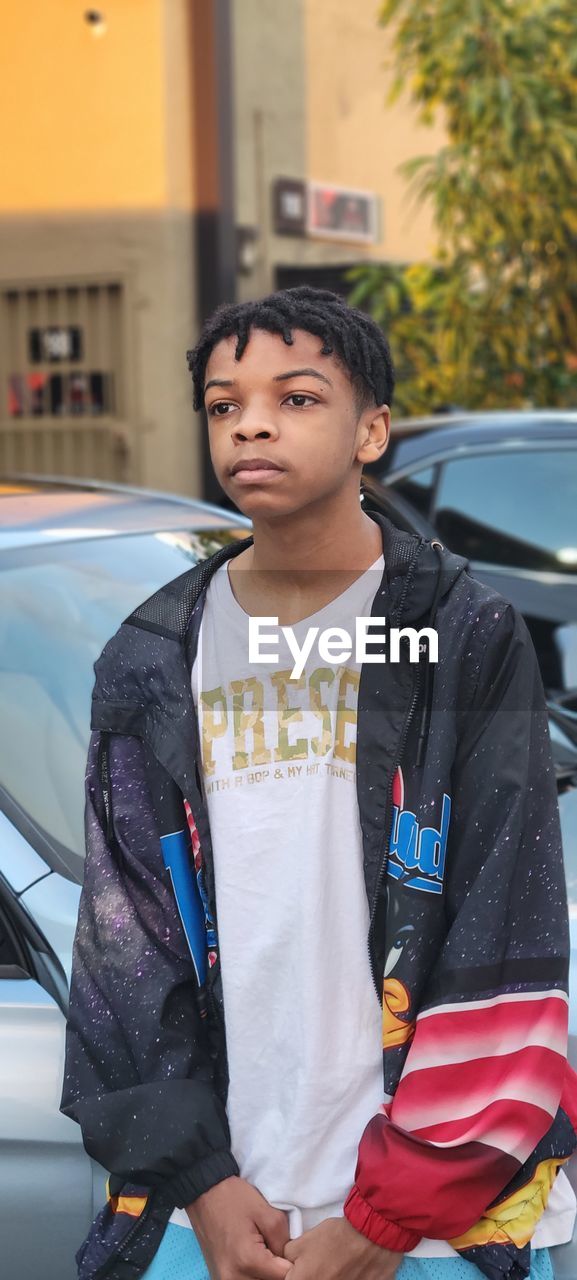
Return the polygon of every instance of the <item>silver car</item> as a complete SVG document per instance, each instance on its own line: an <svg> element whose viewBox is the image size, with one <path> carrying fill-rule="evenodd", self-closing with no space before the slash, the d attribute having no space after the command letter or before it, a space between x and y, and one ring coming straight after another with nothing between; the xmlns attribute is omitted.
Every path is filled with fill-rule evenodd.
<svg viewBox="0 0 577 1280"><path fill-rule="evenodd" d="M72 947L83 872L84 774L89 733L93 664L108 639L137 604L231 538L246 536L248 523L240 516L200 502L119 487L52 481L0 484L0 1084L0 1236L4 1274L18 1280L75 1280L75 1254L105 1198L105 1172L84 1153L79 1128L59 1113L63 1070L65 1022ZM577 748L571 740L571 721L555 714L550 723L559 765L559 787L575 958L577 954ZM557 1280L577 1280L577 1241L554 1251ZM577 1045L577 1002L571 1010L572 1045ZM407 527L406 509L398 522Z"/></svg>

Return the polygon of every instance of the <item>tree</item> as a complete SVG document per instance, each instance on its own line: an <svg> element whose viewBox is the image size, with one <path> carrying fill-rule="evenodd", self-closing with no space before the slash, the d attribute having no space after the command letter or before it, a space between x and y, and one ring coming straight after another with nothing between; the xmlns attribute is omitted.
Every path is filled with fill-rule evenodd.
<svg viewBox="0 0 577 1280"><path fill-rule="evenodd" d="M400 374L398 402L403 413L419 413L451 402L472 407L576 405L577 391L577 8L573 0L385 0L380 17L382 26L394 25L395 95L406 87L424 122L441 110L448 140L437 154L412 160L403 167L417 198L431 200L440 248L434 262L404 267L370 265L355 270L352 301L367 306L389 333Z"/></svg>

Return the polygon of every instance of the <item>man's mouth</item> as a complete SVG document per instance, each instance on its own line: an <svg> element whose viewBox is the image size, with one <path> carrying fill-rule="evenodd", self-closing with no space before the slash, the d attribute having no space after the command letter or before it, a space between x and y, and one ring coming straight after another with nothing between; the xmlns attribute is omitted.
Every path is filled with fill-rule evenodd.
<svg viewBox="0 0 577 1280"><path fill-rule="evenodd" d="M237 460L231 469L231 475L237 479L249 483L255 483L265 479L270 479L284 472L284 468L279 464L268 458L258 457Z"/></svg>

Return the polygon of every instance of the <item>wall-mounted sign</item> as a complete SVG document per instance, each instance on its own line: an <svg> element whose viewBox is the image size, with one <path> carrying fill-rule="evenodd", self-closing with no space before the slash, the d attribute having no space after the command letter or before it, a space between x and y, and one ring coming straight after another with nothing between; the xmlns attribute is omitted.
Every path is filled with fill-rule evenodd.
<svg viewBox="0 0 577 1280"><path fill-rule="evenodd" d="M273 221L274 229L277 234L302 236L306 234L307 198L307 184L302 180L287 178L277 178L273 184Z"/></svg>
<svg viewBox="0 0 577 1280"><path fill-rule="evenodd" d="M28 331L29 359L32 364L66 361L79 361L82 357L82 332L79 326L49 326L40 328L33 328Z"/></svg>
<svg viewBox="0 0 577 1280"><path fill-rule="evenodd" d="M374 193L313 182L308 184L307 219L307 234L314 237L371 243L378 241L378 211L377 198Z"/></svg>
<svg viewBox="0 0 577 1280"><path fill-rule="evenodd" d="M273 183L273 226L276 233L282 235L293 235L365 243L376 243L379 238L379 198L372 192L290 178L277 178Z"/></svg>

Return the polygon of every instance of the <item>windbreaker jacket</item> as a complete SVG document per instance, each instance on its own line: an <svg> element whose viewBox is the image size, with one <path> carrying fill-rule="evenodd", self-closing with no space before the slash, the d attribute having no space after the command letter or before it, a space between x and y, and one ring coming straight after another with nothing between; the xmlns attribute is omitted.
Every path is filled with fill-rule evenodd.
<svg viewBox="0 0 577 1280"><path fill-rule="evenodd" d="M438 634L438 663L429 662L426 637L417 662L402 641L399 662L363 662L358 693L356 777L366 888L370 909L369 952L377 999L382 1002L383 1104L359 1138L357 1173L343 1209L352 1226L382 1246L408 1253L422 1238L447 1240L492 1280L522 1280L529 1272L529 1244L557 1173L577 1145L577 1093L567 1058L569 937L558 806L543 687L525 621L503 598L471 577L465 560L428 541L399 531L383 515L367 510L381 528L385 568L371 614L387 618L387 627L434 627ZM109 1197L77 1255L80 1280L136 1280L151 1262L171 1213L238 1170L226 1121L227 1059L211 838L202 788L198 725L191 690L191 675L208 581L219 565L251 544L251 537L227 546L156 593L123 623L96 661L86 788L86 867L74 951L62 1110L80 1124L86 1150L110 1172ZM386 660L386 639L372 649Z"/></svg>

